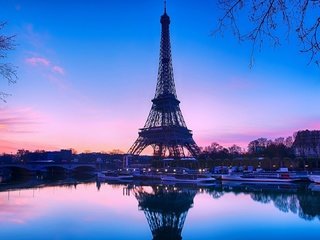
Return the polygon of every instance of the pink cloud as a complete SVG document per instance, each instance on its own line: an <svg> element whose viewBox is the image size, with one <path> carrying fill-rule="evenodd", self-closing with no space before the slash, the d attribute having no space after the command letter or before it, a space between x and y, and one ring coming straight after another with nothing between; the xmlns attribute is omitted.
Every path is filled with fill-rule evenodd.
<svg viewBox="0 0 320 240"><path fill-rule="evenodd" d="M44 131L47 123L50 119L45 115L31 108L0 108L0 154L5 152L8 153L15 152L19 149L27 149L31 150L44 149L51 149L56 150L55 146L50 145L45 143L45 141L39 138Z"/></svg>
<svg viewBox="0 0 320 240"><path fill-rule="evenodd" d="M53 66L52 69L52 71L61 75L64 75L65 72L63 68L59 66Z"/></svg>
<svg viewBox="0 0 320 240"><path fill-rule="evenodd" d="M43 57L30 57L25 59L26 63L27 63L33 66L44 66L50 69L52 72L57 73L61 75L63 75L65 74L65 70L61 66L55 65L52 64L51 61Z"/></svg>
<svg viewBox="0 0 320 240"><path fill-rule="evenodd" d="M32 58L27 58L25 61L29 64L30 64L34 66L42 65L43 66L50 66L51 64L49 60L45 58L41 57L30 57Z"/></svg>
<svg viewBox="0 0 320 240"><path fill-rule="evenodd" d="M60 88L65 90L66 89L66 85L62 79L57 78L57 75L61 76L65 76L65 71L63 67L53 64L51 61L46 58L42 57L30 57L25 59L25 62L33 67L40 67L43 72L43 76L45 76L49 81L54 83Z"/></svg>
<svg viewBox="0 0 320 240"><path fill-rule="evenodd" d="M15 134L32 133L36 131L35 125L36 126L37 126L43 122L43 117L33 110L29 108L12 109L0 108L0 133L2 137L6 134Z"/></svg>

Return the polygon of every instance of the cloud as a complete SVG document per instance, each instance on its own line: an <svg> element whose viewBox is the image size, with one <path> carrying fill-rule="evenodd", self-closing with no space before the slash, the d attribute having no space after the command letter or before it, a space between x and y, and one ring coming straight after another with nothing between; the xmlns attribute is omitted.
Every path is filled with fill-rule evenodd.
<svg viewBox="0 0 320 240"><path fill-rule="evenodd" d="M42 74L47 80L56 85L59 89L66 90L67 86L65 82L62 77L65 75L65 71L63 67L53 64L49 59L42 57L29 57L25 59L25 62L29 65L33 67L39 68L42 70Z"/></svg>
<svg viewBox="0 0 320 240"><path fill-rule="evenodd" d="M61 75L64 75L65 72L63 68L59 66L53 66L52 69L52 71Z"/></svg>
<svg viewBox="0 0 320 240"><path fill-rule="evenodd" d="M4 134L7 133L26 133L35 132L35 130L34 126L40 124L43 120L41 116L30 108L22 108L18 109L10 110L4 108L0 108L0 133Z"/></svg>
<svg viewBox="0 0 320 240"><path fill-rule="evenodd" d="M56 65L52 64L52 62L46 58L42 57L30 57L25 59L25 62L30 65L36 67L42 66L48 69L52 72L60 75L64 75L65 73L65 71L63 67Z"/></svg>
<svg viewBox="0 0 320 240"><path fill-rule="evenodd" d="M31 58L26 58L26 60L25 60L27 63L32 65L35 66L41 65L46 66L50 66L51 64L49 60L45 58L39 57L29 57Z"/></svg>
<svg viewBox="0 0 320 240"><path fill-rule="evenodd" d="M50 42L51 37L49 33L45 31L38 32L33 24L30 23L23 26L22 33L23 31L22 37L24 41L28 47L26 53L25 59L25 63L30 67L40 72L43 77L50 82L55 84L59 88L63 90L67 89L67 85L64 78L66 72L64 68L51 59L52 55L56 56L55 50L48 47L48 42ZM44 56L50 56L48 57Z"/></svg>
<svg viewBox="0 0 320 240"><path fill-rule="evenodd" d="M55 51L47 47L46 44L48 40L50 37L48 33L46 32L39 32L35 31L33 24L29 24L25 25L23 30L24 34L23 36L25 41L31 46L32 51L27 51L30 56L25 59L25 62L30 65L34 67L44 67L48 68L51 72L56 73L62 75L64 75L65 71L63 67L59 66L48 59L40 55L44 55L38 53L45 53L46 55L54 53Z"/></svg>
<svg viewBox="0 0 320 240"><path fill-rule="evenodd" d="M43 141L36 143L37 137L44 130L45 123L49 121L48 117L38 112L31 108L16 108L0 107L0 154L4 152L14 152L22 148L33 150L44 148L43 149L50 147Z"/></svg>

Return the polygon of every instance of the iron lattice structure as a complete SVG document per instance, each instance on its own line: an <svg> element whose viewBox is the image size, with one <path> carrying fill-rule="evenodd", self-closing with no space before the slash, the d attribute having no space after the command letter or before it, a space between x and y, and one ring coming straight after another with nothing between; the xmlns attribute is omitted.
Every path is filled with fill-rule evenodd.
<svg viewBox="0 0 320 240"><path fill-rule="evenodd" d="M152 146L154 151L154 156L159 157L167 157L180 158L186 156L185 149L189 151L190 155L195 157L200 153L200 149L192 138L192 132L187 127L179 106L180 102L177 97L174 80L173 71L171 52L170 36L169 31L170 19L166 12L166 6L164 12L164 13L161 17L162 33L161 31L160 53L158 75L155 97L152 101L152 106L146 122L143 128L140 129L138 138L128 151L129 154L138 155L148 146Z"/></svg>
<svg viewBox="0 0 320 240"><path fill-rule="evenodd" d="M152 193L145 192L142 188L134 190L135 196L139 203L139 210L143 210L148 223L153 236L153 240L167 239L168 240L182 240L181 234L187 214L190 208L193 207L193 201L196 191L192 190L178 189L180 190L175 189L169 187L165 188L164 187L155 189L155 186Z"/></svg>

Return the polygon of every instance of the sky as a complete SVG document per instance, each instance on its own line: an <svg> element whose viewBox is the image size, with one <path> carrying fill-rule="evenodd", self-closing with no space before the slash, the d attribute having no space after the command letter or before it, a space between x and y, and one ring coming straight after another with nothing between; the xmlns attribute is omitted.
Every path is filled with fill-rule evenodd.
<svg viewBox="0 0 320 240"><path fill-rule="evenodd" d="M126 153L137 137L139 128L143 127L149 113L156 86L161 29L160 20L163 10L163 0L81 1L34 1L2 0L0 12L1 20L8 22L2 33L16 35L16 49L8 54L7 60L18 66L18 82L10 85L0 78L0 89L11 94L6 103L0 102L0 152L15 153L17 149L44 150L74 149L79 152L90 151L110 151L117 148ZM198 0L172 1L167 1L167 12L171 19L170 29L174 74L178 98L181 102L180 106L187 125L199 146L206 146L215 141L226 147L236 143L245 148L250 141L260 137L273 138L290 136L299 130L320 128L320 112L318 108L320 100L320 89L319 68L313 64L308 65L309 57L299 52L299 46L294 37L277 48L272 48L267 44L255 54L255 65L249 68L251 43L239 43L229 30L222 35L211 36L221 12L213 0Z"/></svg>

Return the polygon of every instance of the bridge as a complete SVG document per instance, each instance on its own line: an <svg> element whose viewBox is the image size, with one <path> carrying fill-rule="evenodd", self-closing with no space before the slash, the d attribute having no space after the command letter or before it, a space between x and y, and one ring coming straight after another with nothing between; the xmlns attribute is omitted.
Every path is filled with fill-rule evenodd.
<svg viewBox="0 0 320 240"><path fill-rule="evenodd" d="M22 163L18 162L20 163L4 163L0 164L0 168L5 169L19 169L27 171L34 172L40 171L43 172L47 171L51 169L59 169L67 171L82 171L80 170L87 171L92 171L97 169L97 167L95 163L69 163L49 162L38 162Z"/></svg>

